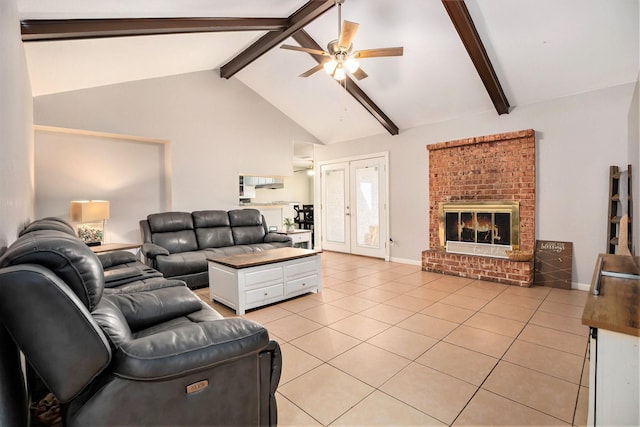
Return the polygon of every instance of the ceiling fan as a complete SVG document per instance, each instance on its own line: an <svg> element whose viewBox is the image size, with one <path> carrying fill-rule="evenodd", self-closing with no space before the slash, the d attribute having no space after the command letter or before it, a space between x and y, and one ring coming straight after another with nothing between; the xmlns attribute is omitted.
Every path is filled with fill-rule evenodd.
<svg viewBox="0 0 640 427"><path fill-rule="evenodd" d="M316 66L301 74L300 77L308 77L320 70L323 69L336 80L340 81L345 79L348 72L359 80L366 78L369 75L361 69L358 60L363 58L397 56L403 56L403 47L381 48L353 51L352 41L355 37L359 24L351 21L342 21L341 16L341 7L345 0L334 0L338 8L338 39L330 41L327 46L327 51L320 50L291 45L281 45L282 49L292 50L305 52L313 55L322 57L321 62Z"/></svg>

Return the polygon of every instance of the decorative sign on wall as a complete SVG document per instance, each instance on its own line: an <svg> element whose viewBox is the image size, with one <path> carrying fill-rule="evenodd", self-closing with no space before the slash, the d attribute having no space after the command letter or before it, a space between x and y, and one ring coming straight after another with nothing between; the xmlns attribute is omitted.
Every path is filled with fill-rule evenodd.
<svg viewBox="0 0 640 427"><path fill-rule="evenodd" d="M572 269L572 242L545 241L539 240L536 243L534 273L534 285L545 286L567 289L571 289Z"/></svg>

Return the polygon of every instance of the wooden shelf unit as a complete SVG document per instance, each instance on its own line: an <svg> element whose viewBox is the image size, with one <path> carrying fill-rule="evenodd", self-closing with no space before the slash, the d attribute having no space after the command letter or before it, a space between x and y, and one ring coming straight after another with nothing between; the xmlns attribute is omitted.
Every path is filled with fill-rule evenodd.
<svg viewBox="0 0 640 427"><path fill-rule="evenodd" d="M628 226L626 231L629 250L633 253L632 242L632 223L632 209L633 205L632 200L632 166L628 165L626 174L624 172L619 170L618 166L610 166L609 190L607 236L607 254L613 254L617 253L617 249L620 239L620 222L624 211L620 201L621 200L620 191L623 187L621 185L621 179L625 179L626 175L627 185L627 200Z"/></svg>

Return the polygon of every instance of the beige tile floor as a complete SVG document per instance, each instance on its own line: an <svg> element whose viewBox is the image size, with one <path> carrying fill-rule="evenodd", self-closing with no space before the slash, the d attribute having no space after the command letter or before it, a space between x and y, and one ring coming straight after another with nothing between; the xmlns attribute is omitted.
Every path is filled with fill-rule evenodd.
<svg viewBox="0 0 640 427"><path fill-rule="evenodd" d="M587 292L540 287L522 288L420 271L420 267L325 251L322 255L323 291L247 312L246 317L261 323L282 346L283 368L277 395L279 426L330 426L506 425L586 425L588 386L588 328L582 325L580 319ZM217 310L230 317L236 314L215 302ZM207 288L197 292L208 301Z"/></svg>

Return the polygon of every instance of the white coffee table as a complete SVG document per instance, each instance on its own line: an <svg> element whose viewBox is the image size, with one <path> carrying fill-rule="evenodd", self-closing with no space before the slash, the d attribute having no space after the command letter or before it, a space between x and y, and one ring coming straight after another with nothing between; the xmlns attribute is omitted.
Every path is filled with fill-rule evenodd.
<svg viewBox="0 0 640 427"><path fill-rule="evenodd" d="M263 306L310 292L317 292L321 290L321 274L320 251L297 248L279 248L261 252L235 255L219 258L208 258L208 264L210 297L212 301L217 301L234 309L238 315L244 315L246 310Z"/></svg>

